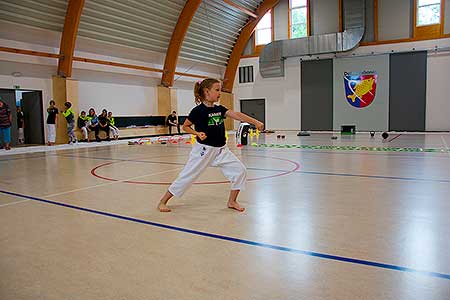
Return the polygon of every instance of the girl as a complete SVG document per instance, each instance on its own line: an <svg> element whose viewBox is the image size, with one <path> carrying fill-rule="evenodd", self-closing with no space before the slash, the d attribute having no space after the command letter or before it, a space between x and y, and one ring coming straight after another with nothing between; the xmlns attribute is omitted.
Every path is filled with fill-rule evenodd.
<svg viewBox="0 0 450 300"><path fill-rule="evenodd" d="M55 102L56 101L52 100L49 102L49 106L47 109L48 115L46 123L47 123L48 135L48 146L51 146L55 144L56 138L56 127L58 123L58 115L59 111L58 110L55 106Z"/></svg>
<svg viewBox="0 0 450 300"><path fill-rule="evenodd" d="M77 141L74 131L75 125L75 114L71 107L72 106L71 102L65 102L64 105L65 109L62 113L65 118L66 118L67 124L67 131L69 140L69 144L76 143Z"/></svg>
<svg viewBox="0 0 450 300"><path fill-rule="evenodd" d="M88 129L90 131L94 131L95 133L95 138L97 142L99 142L101 141L99 137L99 129L98 118L93 107L89 109L89 114L88 118L89 122ZM88 141L89 143L89 138Z"/></svg>
<svg viewBox="0 0 450 300"><path fill-rule="evenodd" d="M89 119L86 115L86 113L85 111L81 111L77 121L77 126L82 132L82 142L87 142L89 141L88 132Z"/></svg>
<svg viewBox="0 0 450 300"><path fill-rule="evenodd" d="M119 136L119 130L115 125L115 120L113 116L111 111L109 111L108 114L108 121L111 133L110 132L110 136L112 134L115 140L117 140Z"/></svg>
<svg viewBox="0 0 450 300"><path fill-rule="evenodd" d="M184 193L208 166L216 166L221 167L223 173L231 182L231 189L227 205L227 207L242 212L246 209L238 204L236 200L241 189L245 189L246 171L245 167L234 154L230 151L226 145L224 119L227 117L255 125L258 130L263 130L264 124L242 113L229 110L223 106L213 104L219 100L221 88L219 80L209 78L195 84L194 91L196 106L190 113L183 125L183 131L197 136L197 143L194 144L187 163L177 178L170 186L159 202L158 206L159 212L169 212L172 210L167 206L167 202L174 196L181 197Z"/></svg>

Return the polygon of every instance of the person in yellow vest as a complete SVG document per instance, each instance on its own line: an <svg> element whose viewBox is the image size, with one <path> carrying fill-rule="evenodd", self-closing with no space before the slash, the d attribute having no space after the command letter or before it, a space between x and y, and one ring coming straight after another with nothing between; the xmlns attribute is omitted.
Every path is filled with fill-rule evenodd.
<svg viewBox="0 0 450 300"><path fill-rule="evenodd" d="M82 138L81 142L88 142L88 129L89 119L86 115L86 113L85 111L81 111L77 121L77 126L82 132Z"/></svg>
<svg viewBox="0 0 450 300"><path fill-rule="evenodd" d="M119 130L115 125L115 120L113 116L111 111L109 111L108 114L108 120L110 128L111 134L114 138L116 140L118 139L119 135Z"/></svg>
<svg viewBox="0 0 450 300"><path fill-rule="evenodd" d="M75 125L75 114L71 107L72 106L71 102L65 102L64 105L65 109L62 113L65 118L67 122L67 131L69 139L69 144L76 143L77 141L74 131Z"/></svg>

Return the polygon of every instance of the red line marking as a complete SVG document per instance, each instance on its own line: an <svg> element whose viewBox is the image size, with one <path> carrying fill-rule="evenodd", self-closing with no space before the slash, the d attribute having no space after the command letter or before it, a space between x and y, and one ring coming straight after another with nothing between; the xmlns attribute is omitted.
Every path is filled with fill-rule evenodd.
<svg viewBox="0 0 450 300"><path fill-rule="evenodd" d="M390 142L401 136L403 134L398 134L398 135L394 137L387 141L388 142Z"/></svg>
<svg viewBox="0 0 450 300"><path fill-rule="evenodd" d="M291 160L275 157L263 156L248 156L251 157L270 158L287 162L294 165L294 169L272 175L253 178L247 179L247 181L254 181L284 176L295 172L300 169L300 165L296 162ZM107 162L109 163L104 163L95 167L90 171L91 175L104 180L116 182L121 180L102 176L97 174L97 170L104 167L111 165L119 162ZM126 180L122 183L135 184L139 184L160 185L169 185L173 182L152 182L138 181ZM194 182L193 184L199 185L214 184L225 184L230 182L228 181L208 181L204 182Z"/></svg>

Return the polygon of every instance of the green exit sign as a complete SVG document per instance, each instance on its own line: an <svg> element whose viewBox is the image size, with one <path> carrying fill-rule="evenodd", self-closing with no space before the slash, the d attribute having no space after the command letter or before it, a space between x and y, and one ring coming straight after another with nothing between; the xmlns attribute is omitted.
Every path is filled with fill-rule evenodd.
<svg viewBox="0 0 450 300"><path fill-rule="evenodd" d="M14 89L20 89L20 85L14 85Z"/></svg>

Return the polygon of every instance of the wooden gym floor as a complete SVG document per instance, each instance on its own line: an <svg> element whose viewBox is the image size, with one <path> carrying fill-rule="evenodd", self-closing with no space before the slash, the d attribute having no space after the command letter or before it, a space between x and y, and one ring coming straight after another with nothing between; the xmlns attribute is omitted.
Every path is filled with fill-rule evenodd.
<svg viewBox="0 0 450 300"><path fill-rule="evenodd" d="M73 299L397 299L450 299L450 140L450 134L394 134L383 141L379 135L371 139L368 133L359 133L355 136L340 136L332 141L330 133L314 133L308 137L297 137L294 132L286 132L286 139L277 139L276 134L261 135L257 142L266 146L237 148L232 142L230 147L248 167L249 183L238 199L247 211L239 213L226 208L229 186L217 168L209 168L183 198L170 201L173 213L163 214L155 210L158 200L183 166L191 147L186 143L161 145L134 145L101 143L101 147L85 148L74 146L53 151L8 155L2 150L0 157L0 300Z"/></svg>

